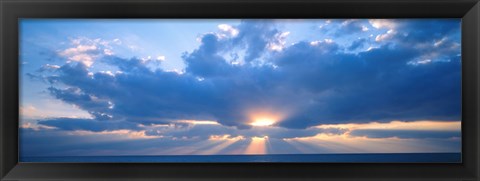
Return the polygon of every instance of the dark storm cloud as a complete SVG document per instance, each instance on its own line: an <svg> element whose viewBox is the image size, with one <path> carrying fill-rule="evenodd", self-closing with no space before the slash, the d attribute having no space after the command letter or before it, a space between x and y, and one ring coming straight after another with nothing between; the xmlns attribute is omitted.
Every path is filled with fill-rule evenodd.
<svg viewBox="0 0 480 181"><path fill-rule="evenodd" d="M299 42L286 48L280 52L270 52L266 47L280 31L266 22L256 21L246 21L236 27L240 31L236 37L220 38L213 33L205 34L201 39L201 44L199 48L183 55L186 66L185 73L168 72L160 69L153 71L138 59L125 59L117 57L105 57L99 60L118 68L122 73L109 74L100 72L90 73L87 67L80 63L68 63L57 69L58 75L50 77L51 82L56 82L49 90L54 97L68 103L73 104L90 113L95 120L127 123L166 124L178 119L217 120L221 125L249 128L250 119L248 111L266 109L286 114L277 126L288 128L306 128L314 125L359 122L430 119L435 120L458 120L460 115L460 62L457 56L459 49L451 49L451 46L437 47L432 46L441 37L446 37L450 40L455 40L455 33L460 27L451 27L459 21L443 21L428 23L428 28L420 22L413 20L400 23L396 30L399 34L377 48L355 54L341 52L345 48L333 42ZM244 65L231 65L222 54L234 53L239 49L245 50ZM439 53L450 60L414 65L408 63L426 56L425 52L430 53L427 58L436 59ZM39 123L70 130L75 129L68 121L50 120ZM417 43L430 42L430 45L419 48L412 47ZM103 123L91 124L100 128L88 130L104 130ZM259 59L266 54L261 63L248 63ZM59 84L65 85L70 88L55 87ZM431 29L418 32L418 28ZM357 32L359 26L352 26ZM446 41L452 45L456 41ZM207 132L210 130L199 130L199 132Z"/></svg>

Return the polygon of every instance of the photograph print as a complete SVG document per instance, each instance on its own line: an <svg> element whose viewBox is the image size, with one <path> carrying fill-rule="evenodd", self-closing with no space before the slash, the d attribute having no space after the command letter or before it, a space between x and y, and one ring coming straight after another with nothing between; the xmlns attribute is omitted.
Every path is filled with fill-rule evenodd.
<svg viewBox="0 0 480 181"><path fill-rule="evenodd" d="M359 163L461 163L461 85L461 19L131 19L26 19L19 19L19 112L19 162L107 162L111 163L136 162L162 163L167 162L307 162L334 163L338 162Z"/></svg>

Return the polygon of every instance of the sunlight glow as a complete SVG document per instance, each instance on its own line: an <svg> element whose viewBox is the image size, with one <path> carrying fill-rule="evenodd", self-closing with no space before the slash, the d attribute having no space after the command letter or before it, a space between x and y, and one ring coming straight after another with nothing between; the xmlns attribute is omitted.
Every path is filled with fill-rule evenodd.
<svg viewBox="0 0 480 181"><path fill-rule="evenodd" d="M283 109L277 109L264 107L262 108L252 108L244 113L248 116L248 122L245 123L247 124L254 127L271 127L275 126L280 122L289 114L289 110Z"/></svg>
<svg viewBox="0 0 480 181"><path fill-rule="evenodd" d="M272 119L268 118L261 118L259 119L258 119L251 123L252 126L270 126L274 124L276 122Z"/></svg>
<svg viewBox="0 0 480 181"><path fill-rule="evenodd" d="M359 124L360 123L338 124L327 124L316 126L317 128L328 129L332 128L345 129L350 129L348 130L357 129L382 129L382 130L386 129L399 130L437 130L444 131L448 130L453 131L461 130L461 121L446 121L424 120L420 120L418 121L413 121L409 122L401 121L393 121L385 123L375 122Z"/></svg>
<svg viewBox="0 0 480 181"><path fill-rule="evenodd" d="M241 140L244 140L245 138L244 136L240 136L232 137L231 135L225 134L227 135L211 135L208 140L220 144L217 144L205 150L201 151L198 153L196 154L203 155L207 155L218 154L223 150L233 144Z"/></svg>
<svg viewBox="0 0 480 181"><path fill-rule="evenodd" d="M235 137L230 136L232 135L226 134L224 135L211 135L209 138L209 140L220 141L226 140L229 141L236 141L245 139L245 137L240 135Z"/></svg>
<svg viewBox="0 0 480 181"><path fill-rule="evenodd" d="M266 144L267 146L268 136L263 136L265 137L252 137L251 140L250 144L249 144L244 153L245 154L265 154L267 153Z"/></svg>
<svg viewBox="0 0 480 181"><path fill-rule="evenodd" d="M70 135L78 135L82 136L93 135L112 135L116 136L117 139L146 139L161 138L164 136L156 136L148 135L147 136L146 131L134 131L126 129L122 129L118 130L108 131L92 132L94 131L78 130L67 133Z"/></svg>
<svg viewBox="0 0 480 181"><path fill-rule="evenodd" d="M345 134L341 135L329 134L324 134L323 133L312 137L290 138L282 139L303 153L317 153L321 152L328 153L399 153L414 152L418 153L431 152L431 150L436 150L446 152L452 151L452 148L444 147L440 145L433 144L427 140L423 139L404 139L395 137L389 138L378 138L356 137L351 137Z"/></svg>

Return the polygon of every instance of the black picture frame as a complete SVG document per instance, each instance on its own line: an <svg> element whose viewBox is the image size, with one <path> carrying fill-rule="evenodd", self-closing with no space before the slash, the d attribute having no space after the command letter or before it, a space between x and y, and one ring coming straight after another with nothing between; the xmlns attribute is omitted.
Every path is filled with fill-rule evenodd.
<svg viewBox="0 0 480 181"><path fill-rule="evenodd" d="M97 0L0 0L0 24L1 28L0 41L0 69L0 180L432 180L479 181L480 138L479 140L479 111L480 29L480 4L478 0L272 0ZM18 62L18 18L462 18L462 163L115 163L18 163L18 117L19 113Z"/></svg>

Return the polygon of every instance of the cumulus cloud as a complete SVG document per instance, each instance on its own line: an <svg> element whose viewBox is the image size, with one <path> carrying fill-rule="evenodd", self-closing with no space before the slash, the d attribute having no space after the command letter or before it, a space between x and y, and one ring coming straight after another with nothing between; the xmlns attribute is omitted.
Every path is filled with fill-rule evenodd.
<svg viewBox="0 0 480 181"><path fill-rule="evenodd" d="M79 45L73 48L69 48L60 52L60 55L67 57L69 60L74 61L81 62L88 66L90 66L93 64L93 60L95 59L98 50L96 46L95 45L87 46L83 45Z"/></svg>
<svg viewBox="0 0 480 181"><path fill-rule="evenodd" d="M244 62L250 62L261 57L270 44L276 44L281 43L282 39L289 34L285 32L280 32L276 27L275 29L275 24L266 20L244 20L241 24L236 27L239 31L238 35L234 38L226 41L226 50L230 50L236 47L243 48L245 49L245 53Z"/></svg>
<svg viewBox="0 0 480 181"><path fill-rule="evenodd" d="M267 45L270 50L277 51L281 51L285 48L286 40L285 40L290 33L290 32L286 31L288 32L277 33L273 42L271 42Z"/></svg>
<svg viewBox="0 0 480 181"><path fill-rule="evenodd" d="M224 32L228 33L230 36L234 36L233 37L238 35L239 34L239 30L235 28L230 25L226 24L222 24L218 25L218 28ZM223 34L221 34L224 36L227 36Z"/></svg>
<svg viewBox="0 0 480 181"><path fill-rule="evenodd" d="M287 36L270 23L256 20L244 22L237 26L221 26L222 31L238 29L238 35L227 38L220 38L213 33L204 34L201 38L201 45L191 52L186 52L182 57L186 64L185 72L180 74L159 69L152 71L136 58L128 59L112 56L104 56L100 61L116 68L123 73L90 72L88 65L80 63L68 63L57 69L58 75L48 77L52 82L65 85L69 88L49 87L50 94L59 99L78 106L89 113L97 120L122 120L139 123L154 122L167 124L179 119L214 120L223 125L249 129L251 120L249 113L255 110L264 110L285 114L277 121L276 126L288 128L305 128L321 124L355 122L431 119L436 120L460 120L460 62L458 58L450 61L438 61L428 66L412 66L408 63L424 56L426 52L436 53L431 56L457 57L458 49L440 49L432 43L438 37L452 36L456 29L441 25L431 39L424 31L417 42L422 43L429 40L429 45L420 49L412 48L411 44L416 44L408 36L419 36L417 26L424 27L423 22L411 21L389 22L377 22L376 27L395 27L399 33L394 35L389 42L369 51L360 52L353 54L343 51L344 47L331 40L308 42L301 42L282 48L282 51L264 56L268 46L277 43L280 36ZM251 64L235 65L220 54L236 52L240 49L246 52L243 61L248 62L261 59L262 64ZM362 39L352 42L349 48L354 50L363 45ZM342 23L346 26L356 22ZM400 41L402 37L410 42Z"/></svg>
<svg viewBox="0 0 480 181"><path fill-rule="evenodd" d="M79 37L81 38L71 39L70 43L73 47L62 50L58 52L59 55L66 58L69 61L73 61L82 63L88 67L92 66L95 60L99 58L104 55L110 56L115 54L112 49L112 45L118 45L122 42L118 39L111 40L111 41L98 38L96 39L91 39L84 37Z"/></svg>

